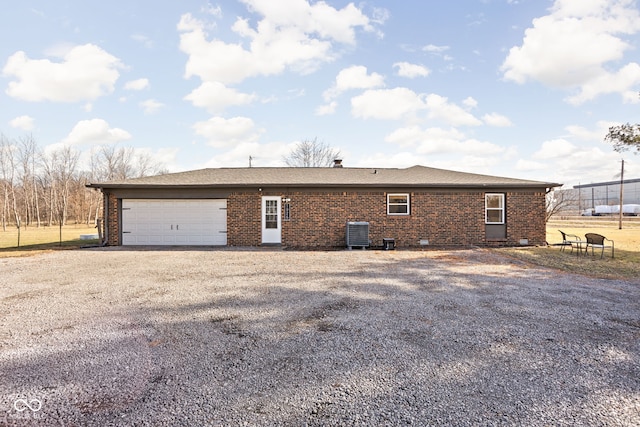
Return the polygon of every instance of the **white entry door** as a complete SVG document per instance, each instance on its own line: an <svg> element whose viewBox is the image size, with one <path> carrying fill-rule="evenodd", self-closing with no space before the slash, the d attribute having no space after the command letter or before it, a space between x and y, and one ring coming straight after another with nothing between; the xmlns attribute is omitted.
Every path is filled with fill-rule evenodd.
<svg viewBox="0 0 640 427"><path fill-rule="evenodd" d="M281 239L281 199L277 196L262 196L262 244L280 244L282 240Z"/></svg>
<svg viewBox="0 0 640 427"><path fill-rule="evenodd" d="M212 200L190 199L122 199L122 245L227 245L227 199Z"/></svg>

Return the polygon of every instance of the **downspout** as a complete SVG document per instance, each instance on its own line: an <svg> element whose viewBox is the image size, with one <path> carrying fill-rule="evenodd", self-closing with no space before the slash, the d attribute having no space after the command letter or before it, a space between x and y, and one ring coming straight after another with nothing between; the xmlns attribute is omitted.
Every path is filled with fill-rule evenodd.
<svg viewBox="0 0 640 427"><path fill-rule="evenodd" d="M103 196L104 206L103 211L105 218L103 219L104 225L104 233L102 241L100 245L102 247L103 247L107 246L109 233L108 234L109 223L108 219L109 213L109 199L108 194L103 191Z"/></svg>

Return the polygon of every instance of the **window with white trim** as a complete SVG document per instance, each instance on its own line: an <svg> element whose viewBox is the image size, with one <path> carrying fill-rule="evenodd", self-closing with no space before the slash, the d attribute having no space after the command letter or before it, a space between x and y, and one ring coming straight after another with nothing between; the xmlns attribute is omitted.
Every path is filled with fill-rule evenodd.
<svg viewBox="0 0 640 427"><path fill-rule="evenodd" d="M485 193L485 224L505 224L505 195L502 193Z"/></svg>
<svg viewBox="0 0 640 427"><path fill-rule="evenodd" d="M409 215L410 211L410 201L409 194L403 193L405 194L387 194L387 215Z"/></svg>

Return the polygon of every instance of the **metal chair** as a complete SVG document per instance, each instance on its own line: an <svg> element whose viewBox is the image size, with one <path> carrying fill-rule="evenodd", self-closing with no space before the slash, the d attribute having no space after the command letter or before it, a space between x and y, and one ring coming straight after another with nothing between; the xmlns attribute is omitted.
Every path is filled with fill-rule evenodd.
<svg viewBox="0 0 640 427"><path fill-rule="evenodd" d="M586 252L590 246L592 250L592 256L594 256L594 248L598 248L601 249L601 260L603 257L605 247L606 248L611 248L611 255L614 259L614 241L603 236L599 234L591 233L586 233L585 237L587 241ZM610 245L604 242L610 242Z"/></svg>
<svg viewBox="0 0 640 427"><path fill-rule="evenodd" d="M566 233L560 230L558 230L561 234L563 239L561 243L557 244L561 246L561 250L559 251L563 252L567 246L571 247L571 254L575 245L579 242L580 242L580 238L576 235Z"/></svg>

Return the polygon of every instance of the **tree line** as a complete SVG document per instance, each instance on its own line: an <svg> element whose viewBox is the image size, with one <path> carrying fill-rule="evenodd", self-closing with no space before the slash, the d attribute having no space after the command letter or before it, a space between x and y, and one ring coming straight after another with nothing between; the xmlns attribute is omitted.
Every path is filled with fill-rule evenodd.
<svg viewBox="0 0 640 427"><path fill-rule="evenodd" d="M82 152L70 146L64 146L43 150L31 135L13 139L0 134L0 226L4 232L9 227L17 227L19 232L22 227L62 226L68 223L80 223L93 224L102 213L102 194L98 191L86 188L87 183L126 179L157 174L166 172L164 166L153 159L150 153L137 151L132 147L120 147L113 145L95 147L82 158L89 158L88 164L80 164Z"/></svg>
<svg viewBox="0 0 640 427"><path fill-rule="evenodd" d="M98 191L86 188L85 184L155 175L167 172L166 167L153 159L150 153L137 151L130 147L121 147L110 145L95 147L87 154L67 145L43 150L31 135L11 139L0 133L0 226L3 232L9 227L17 227L19 232L24 227L61 226L71 223L92 225L102 214L102 194ZM326 167L331 165L334 159L339 158L340 152L315 139L299 142L288 156L283 159L288 166L307 167ZM81 155L84 160L80 165Z"/></svg>

